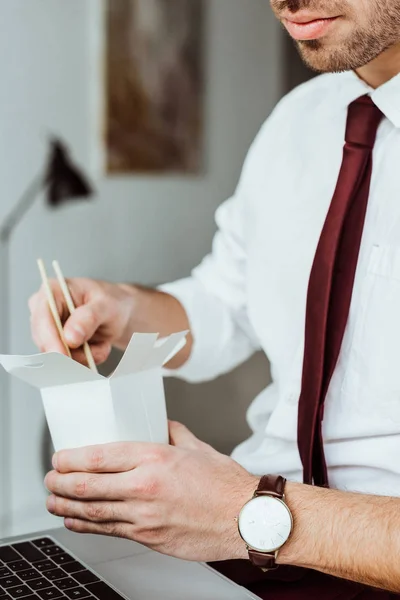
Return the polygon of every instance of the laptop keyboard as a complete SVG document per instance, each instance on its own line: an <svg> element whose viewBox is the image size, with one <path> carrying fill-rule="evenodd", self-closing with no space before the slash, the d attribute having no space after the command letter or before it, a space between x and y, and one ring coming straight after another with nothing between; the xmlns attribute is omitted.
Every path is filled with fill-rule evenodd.
<svg viewBox="0 0 400 600"><path fill-rule="evenodd" d="M6 546L0 546L0 600L8 600L21 598L25 600L89 599L106 600L120 600L124 598L102 580L49 538L41 538L36 540L21 542Z"/></svg>

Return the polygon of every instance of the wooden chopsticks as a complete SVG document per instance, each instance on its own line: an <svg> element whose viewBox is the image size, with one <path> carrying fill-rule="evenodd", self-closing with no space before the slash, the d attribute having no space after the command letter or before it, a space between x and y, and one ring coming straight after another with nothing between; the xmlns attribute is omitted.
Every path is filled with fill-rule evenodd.
<svg viewBox="0 0 400 600"><path fill-rule="evenodd" d="M38 259L37 263L52 316L63 344L69 357L72 358L70 349L65 339L63 327L52 290L48 278L43 260ZM71 315L76 309L71 294L59 264L58 261L53 261L52 265L54 270L62 292L68 309ZM88 365L91 370L97 373L98 372L89 344L85 341L83 348Z"/></svg>

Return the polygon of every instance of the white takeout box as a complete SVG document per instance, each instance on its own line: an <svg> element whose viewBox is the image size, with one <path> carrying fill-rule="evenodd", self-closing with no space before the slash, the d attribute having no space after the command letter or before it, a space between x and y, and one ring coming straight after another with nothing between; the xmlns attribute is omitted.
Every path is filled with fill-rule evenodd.
<svg viewBox="0 0 400 600"><path fill-rule="evenodd" d="M56 353L48 353L29 356L14 356L0 355L0 362L7 372L40 390L49 427L55 450L122 441L132 441L168 443L168 427L162 373L162 366L184 346L186 331L158 340L158 334L134 334L115 372L107 379L66 356Z"/></svg>

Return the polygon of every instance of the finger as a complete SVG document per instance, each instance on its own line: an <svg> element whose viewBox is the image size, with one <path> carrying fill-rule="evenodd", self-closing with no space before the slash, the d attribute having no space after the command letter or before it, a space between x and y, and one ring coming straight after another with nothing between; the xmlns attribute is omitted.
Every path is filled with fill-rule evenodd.
<svg viewBox="0 0 400 600"><path fill-rule="evenodd" d="M195 450L199 448L203 444L187 427L180 423L175 421L169 421L169 431L170 441L171 445L191 450Z"/></svg>
<svg viewBox="0 0 400 600"><path fill-rule="evenodd" d="M91 339L103 322L104 316L103 304L98 301L92 301L76 309L73 314L69 317L64 326L64 333L67 343L73 348L78 348Z"/></svg>
<svg viewBox="0 0 400 600"><path fill-rule="evenodd" d="M85 502L67 499L59 496L52 495L48 497L46 504L48 511L55 516L75 518L88 521L100 523L105 522L129 522L129 516L126 503L118 501L116 502L107 502L101 501Z"/></svg>
<svg viewBox="0 0 400 600"><path fill-rule="evenodd" d="M99 343L90 343L90 347L94 360L96 364L100 365L106 361L109 356L111 352L112 348L111 344L106 342ZM85 354L82 348L71 351L72 358L76 361L87 366L87 359Z"/></svg>
<svg viewBox="0 0 400 600"><path fill-rule="evenodd" d="M156 462L163 459L168 450L168 446L161 445L142 442L120 442L118 443L106 444L68 450L63 450L55 454L53 458L53 467L60 473L82 472L91 473L122 473L136 468L140 465L146 462Z"/></svg>
<svg viewBox="0 0 400 600"><path fill-rule="evenodd" d="M29 298L28 303L29 310L32 316L32 314L36 309L38 301L39 295L39 293L35 293Z"/></svg>
<svg viewBox="0 0 400 600"><path fill-rule="evenodd" d="M30 300L31 314L31 328L33 341L42 352L59 352L66 355L66 350L62 342L44 294L40 293ZM60 314L62 314L62 307L55 293L56 303Z"/></svg>
<svg viewBox="0 0 400 600"><path fill-rule="evenodd" d="M75 473L61 474L55 471L51 471L45 478L45 485L50 492L54 495L69 499L80 500L92 500L103 501L110 500L114 501L126 499L129 494L129 488L127 478L120 473L110 475L108 474L97 474Z"/></svg>
<svg viewBox="0 0 400 600"><path fill-rule="evenodd" d="M133 539L133 527L126 523L113 523L96 523L89 521L78 519L65 518L64 523L65 527L71 531L83 534L92 534L109 536L129 539Z"/></svg>

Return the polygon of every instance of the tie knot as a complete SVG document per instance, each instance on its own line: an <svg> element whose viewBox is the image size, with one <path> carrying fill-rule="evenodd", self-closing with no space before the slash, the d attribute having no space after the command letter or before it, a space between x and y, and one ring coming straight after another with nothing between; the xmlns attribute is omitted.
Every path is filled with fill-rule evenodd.
<svg viewBox="0 0 400 600"><path fill-rule="evenodd" d="M372 149L374 146L378 127L382 119L383 114L368 95L364 95L353 102L349 105L345 140L349 144L364 146Z"/></svg>

